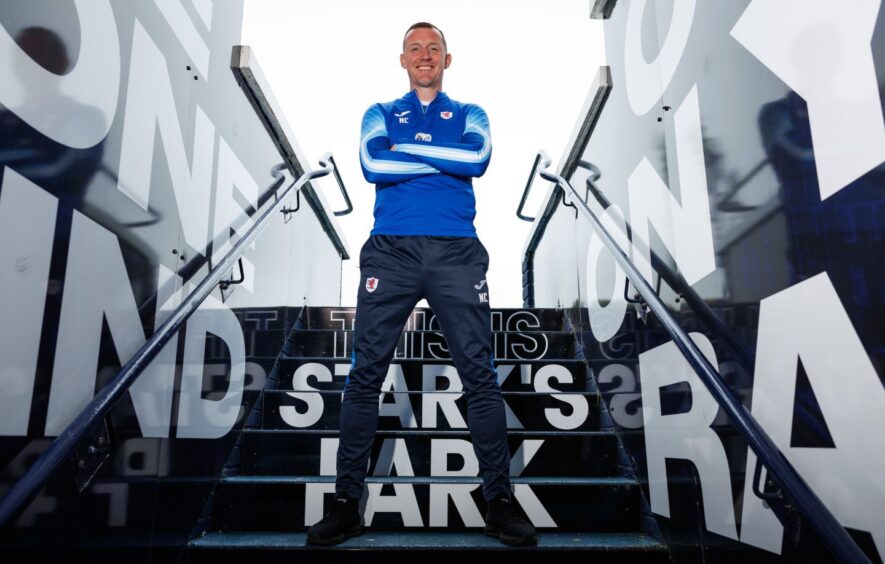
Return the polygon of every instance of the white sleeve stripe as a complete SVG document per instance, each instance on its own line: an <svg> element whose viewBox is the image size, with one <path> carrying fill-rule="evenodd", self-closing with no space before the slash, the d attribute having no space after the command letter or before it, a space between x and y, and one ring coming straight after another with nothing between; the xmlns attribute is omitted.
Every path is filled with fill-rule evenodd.
<svg viewBox="0 0 885 564"><path fill-rule="evenodd" d="M381 159L372 159L364 145L361 149L361 156L364 166L368 171L376 173L434 173L439 171L431 166L421 163L413 163L396 161L392 161Z"/></svg>
<svg viewBox="0 0 885 564"><path fill-rule="evenodd" d="M482 148L476 151L418 144L402 144L398 146L399 150L415 155L461 162L468 163L477 163L482 162L488 159L490 152L490 143L484 142Z"/></svg>
<svg viewBox="0 0 885 564"><path fill-rule="evenodd" d="M360 156L364 167L369 171L375 173L396 173L409 174L432 173L438 172L434 167L421 163L413 163L380 159L373 159L368 152L367 143L376 137L387 136L387 131L383 119L374 113L366 118L364 129L369 129L362 139L360 145Z"/></svg>
<svg viewBox="0 0 885 564"><path fill-rule="evenodd" d="M465 163L482 163L489 158L491 150L491 143L487 119L481 111L472 106L468 111L466 118L464 133L475 133L481 136L483 141L480 150L468 150L413 143L401 144L398 148L403 151L414 155Z"/></svg>

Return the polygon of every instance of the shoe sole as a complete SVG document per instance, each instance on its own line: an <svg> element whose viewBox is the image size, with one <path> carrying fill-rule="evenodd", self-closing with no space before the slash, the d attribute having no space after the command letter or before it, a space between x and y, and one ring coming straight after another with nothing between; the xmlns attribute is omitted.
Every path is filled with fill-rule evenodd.
<svg viewBox="0 0 885 564"><path fill-rule="evenodd" d="M515 546L537 544L537 536L527 537L515 537L508 535L493 527L487 526L484 529L485 534L498 539L505 544Z"/></svg>
<svg viewBox="0 0 885 564"><path fill-rule="evenodd" d="M341 534L334 537L329 537L325 538L321 537L312 537L308 536L306 541L308 545L325 546L331 546L345 541L346 539L358 536L364 533L364 528L361 524L348 530Z"/></svg>

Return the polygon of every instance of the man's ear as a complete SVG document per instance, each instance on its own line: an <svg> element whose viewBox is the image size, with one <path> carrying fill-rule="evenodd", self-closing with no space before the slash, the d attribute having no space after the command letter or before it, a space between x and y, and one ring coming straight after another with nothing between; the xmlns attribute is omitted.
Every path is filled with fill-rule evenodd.
<svg viewBox="0 0 885 564"><path fill-rule="evenodd" d="M448 69L451 64L452 58L451 54L446 54L445 60L444 69Z"/></svg>
<svg viewBox="0 0 885 564"><path fill-rule="evenodd" d="M405 69L407 68L405 60L405 54L401 54L399 58L400 58L400 63L402 68Z"/></svg>

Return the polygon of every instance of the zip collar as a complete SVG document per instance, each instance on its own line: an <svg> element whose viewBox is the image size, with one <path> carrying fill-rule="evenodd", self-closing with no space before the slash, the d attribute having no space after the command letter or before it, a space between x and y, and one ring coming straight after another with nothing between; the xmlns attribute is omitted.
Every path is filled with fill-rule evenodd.
<svg viewBox="0 0 885 564"><path fill-rule="evenodd" d="M403 95L403 99L409 100L414 106L418 108L422 108L423 104L417 94L416 90L413 89L404 96ZM435 104L444 102L449 100L449 98L443 91L439 91L434 99L429 103L427 107L428 109Z"/></svg>

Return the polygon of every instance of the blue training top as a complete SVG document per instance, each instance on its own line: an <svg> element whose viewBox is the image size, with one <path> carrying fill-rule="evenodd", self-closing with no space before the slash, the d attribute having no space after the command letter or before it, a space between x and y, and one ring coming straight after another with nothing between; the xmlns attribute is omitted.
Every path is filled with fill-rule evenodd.
<svg viewBox="0 0 885 564"><path fill-rule="evenodd" d="M476 211L471 177L483 176L492 154L488 117L479 105L456 102L441 91L425 110L414 90L400 98L388 103L374 104L364 114L361 133L360 158L363 173L367 181L376 184L375 223L371 235L423 235L477 237L473 222Z"/></svg>

